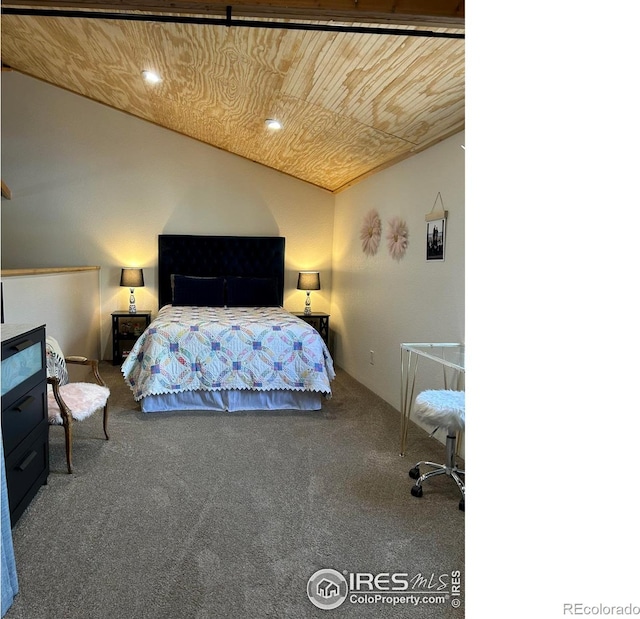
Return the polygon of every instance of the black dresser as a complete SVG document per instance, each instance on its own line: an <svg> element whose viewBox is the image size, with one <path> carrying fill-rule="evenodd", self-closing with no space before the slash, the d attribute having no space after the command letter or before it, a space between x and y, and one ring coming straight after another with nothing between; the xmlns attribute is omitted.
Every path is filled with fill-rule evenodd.
<svg viewBox="0 0 640 619"><path fill-rule="evenodd" d="M47 414L47 394L45 350L45 326L2 324L0 331L2 339L1 374L2 434L5 461L10 515L12 527L43 484L47 482L49 470L49 428Z"/></svg>

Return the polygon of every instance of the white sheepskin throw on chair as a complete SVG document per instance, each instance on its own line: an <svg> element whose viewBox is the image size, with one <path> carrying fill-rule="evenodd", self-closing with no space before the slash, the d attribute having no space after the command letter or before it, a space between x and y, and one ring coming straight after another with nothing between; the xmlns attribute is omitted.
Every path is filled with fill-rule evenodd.
<svg viewBox="0 0 640 619"><path fill-rule="evenodd" d="M59 390L62 398L71 411L73 419L80 421L85 419L98 410L104 407L110 394L110 390L106 387L91 383L75 382L61 386ZM54 396L52 387L48 385L48 415L50 424L62 425L63 421L59 408Z"/></svg>
<svg viewBox="0 0 640 619"><path fill-rule="evenodd" d="M465 391L441 390L427 390L422 392L416 397L415 408L416 415L421 421L435 425L439 427L445 427L455 432L464 430L465 424Z"/></svg>

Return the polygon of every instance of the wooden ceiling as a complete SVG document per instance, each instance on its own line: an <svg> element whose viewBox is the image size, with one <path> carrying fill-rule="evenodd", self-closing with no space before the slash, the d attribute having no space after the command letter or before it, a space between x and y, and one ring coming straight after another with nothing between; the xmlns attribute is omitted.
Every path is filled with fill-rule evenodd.
<svg viewBox="0 0 640 619"><path fill-rule="evenodd" d="M16 0L3 3L1 48L3 65L313 184L335 193L382 169L431 146L464 128L464 3L456 0L341 0L239 1L230 6L199 0L104 0ZM142 81L141 70L156 70L163 80L154 86ZM265 127L266 118L278 118L284 127L275 133Z"/></svg>

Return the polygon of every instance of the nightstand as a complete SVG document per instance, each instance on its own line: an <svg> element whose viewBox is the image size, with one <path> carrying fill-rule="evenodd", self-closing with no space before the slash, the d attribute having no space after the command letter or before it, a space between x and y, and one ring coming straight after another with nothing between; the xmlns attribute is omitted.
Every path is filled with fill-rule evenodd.
<svg viewBox="0 0 640 619"><path fill-rule="evenodd" d="M299 313L293 312L296 317L300 318L315 328L321 336L328 348L329 346L329 322L330 314L319 312L313 312L310 314Z"/></svg>
<svg viewBox="0 0 640 619"><path fill-rule="evenodd" d="M139 337L149 325L151 321L151 311L139 311L135 314L131 314L126 311L116 311L111 313L112 319L113 361L113 365L121 365L130 352L133 346Z"/></svg>

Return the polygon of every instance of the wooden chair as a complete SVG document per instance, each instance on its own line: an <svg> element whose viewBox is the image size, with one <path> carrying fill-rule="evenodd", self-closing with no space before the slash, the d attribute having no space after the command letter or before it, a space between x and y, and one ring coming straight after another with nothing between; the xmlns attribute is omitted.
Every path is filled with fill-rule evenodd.
<svg viewBox="0 0 640 619"><path fill-rule="evenodd" d="M50 425L63 425L65 432L66 454L68 473L72 474L72 424L74 420L80 421L89 417L99 409L103 408L103 428L106 439L110 439L107 432L109 390L99 373L97 360L81 356L64 356L57 341L49 335L46 339L47 381L50 386L48 390L48 417ZM74 364L90 366L97 383L77 382L69 382L67 364Z"/></svg>

